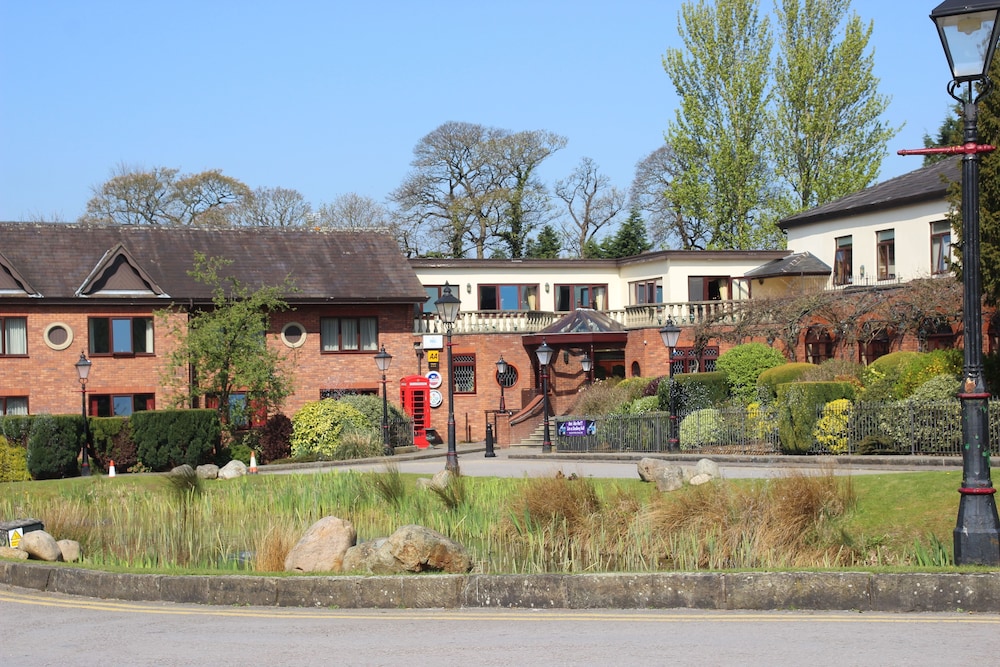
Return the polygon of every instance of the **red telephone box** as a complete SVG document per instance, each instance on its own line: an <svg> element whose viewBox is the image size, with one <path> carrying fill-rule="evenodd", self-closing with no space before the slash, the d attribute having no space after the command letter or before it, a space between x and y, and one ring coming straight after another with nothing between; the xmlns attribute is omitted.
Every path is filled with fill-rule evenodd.
<svg viewBox="0 0 1000 667"><path fill-rule="evenodd" d="M401 404L404 410L413 419L414 444L419 448L426 448L430 445L425 432L430 426L430 388L428 379L420 375L413 375L400 378Z"/></svg>

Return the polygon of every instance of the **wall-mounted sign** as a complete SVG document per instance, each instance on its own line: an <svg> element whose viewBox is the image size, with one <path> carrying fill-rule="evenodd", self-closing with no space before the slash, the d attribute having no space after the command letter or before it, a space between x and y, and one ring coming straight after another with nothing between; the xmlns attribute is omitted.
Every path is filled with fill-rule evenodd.
<svg viewBox="0 0 1000 667"><path fill-rule="evenodd" d="M431 371L426 374L430 389L436 389L441 386L442 382L442 377L439 371Z"/></svg>
<svg viewBox="0 0 1000 667"><path fill-rule="evenodd" d="M425 334L422 338L422 345L425 350L437 349L438 350L443 349L443 335L439 334Z"/></svg>
<svg viewBox="0 0 1000 667"><path fill-rule="evenodd" d="M596 434L596 422L592 420L586 420L580 419L578 420L569 420L558 423L557 430L558 434L564 436L584 436Z"/></svg>
<svg viewBox="0 0 1000 667"><path fill-rule="evenodd" d="M440 391L434 390L429 391L429 401L432 408L436 408L440 407L443 401L443 397Z"/></svg>
<svg viewBox="0 0 1000 667"><path fill-rule="evenodd" d="M439 359L440 351L438 350L427 350L426 354L428 363L438 363Z"/></svg>

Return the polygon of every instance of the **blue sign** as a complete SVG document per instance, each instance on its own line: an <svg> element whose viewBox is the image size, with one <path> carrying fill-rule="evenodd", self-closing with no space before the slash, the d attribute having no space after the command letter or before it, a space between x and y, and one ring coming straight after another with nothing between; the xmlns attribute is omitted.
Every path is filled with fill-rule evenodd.
<svg viewBox="0 0 1000 667"><path fill-rule="evenodd" d="M596 422L592 420L577 419L579 420L568 420L559 423L557 429L559 435L564 436L583 436L596 434Z"/></svg>

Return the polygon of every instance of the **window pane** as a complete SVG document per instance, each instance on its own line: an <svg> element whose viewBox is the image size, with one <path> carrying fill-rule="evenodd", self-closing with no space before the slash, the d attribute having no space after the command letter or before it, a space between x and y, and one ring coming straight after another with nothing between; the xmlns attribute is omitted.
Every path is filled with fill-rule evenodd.
<svg viewBox="0 0 1000 667"><path fill-rule="evenodd" d="M607 288L603 286L598 286L593 288L594 290L594 302L593 307L597 310L603 310L607 307L606 294ZM661 289L661 301L662 299L662 287Z"/></svg>
<svg viewBox="0 0 1000 667"><path fill-rule="evenodd" d="M364 350L378 351L378 333L377 318L373 317L360 318L361 347Z"/></svg>
<svg viewBox="0 0 1000 667"><path fill-rule="evenodd" d="M0 401L0 406L5 405L5 412L0 414L15 415L28 415L28 401L27 397L8 397L1 402Z"/></svg>
<svg viewBox="0 0 1000 667"><path fill-rule="evenodd" d="M475 393L475 355L455 355L453 359L454 373L454 389L456 393Z"/></svg>
<svg viewBox="0 0 1000 667"><path fill-rule="evenodd" d="M339 321L335 318L321 318L320 323L321 351L327 352L339 350L338 332L339 334Z"/></svg>
<svg viewBox="0 0 1000 667"><path fill-rule="evenodd" d="M106 318L93 318L89 320L89 340L90 352L93 354L107 354L111 352L110 345L110 321Z"/></svg>
<svg viewBox="0 0 1000 667"><path fill-rule="evenodd" d="M133 410L133 403L132 396L113 396L113 416L128 416L132 414Z"/></svg>
<svg viewBox="0 0 1000 667"><path fill-rule="evenodd" d="M358 320L349 318L344 318L340 320L341 336L341 344L343 350L358 350Z"/></svg>
<svg viewBox="0 0 1000 667"><path fill-rule="evenodd" d="M500 310L516 310L520 309L519 296L519 288L515 285L502 285L500 288Z"/></svg>
<svg viewBox="0 0 1000 667"><path fill-rule="evenodd" d="M132 340L132 319L112 319L112 331L113 353L130 353L133 351Z"/></svg>
<svg viewBox="0 0 1000 667"><path fill-rule="evenodd" d="M151 318L134 318L132 321L132 336L134 353L153 353L153 324Z"/></svg>
<svg viewBox="0 0 1000 667"><path fill-rule="evenodd" d="M496 286L479 286L479 310L498 310L499 308L497 298L497 290Z"/></svg>
<svg viewBox="0 0 1000 667"><path fill-rule="evenodd" d="M5 349L0 352L10 355L22 355L27 354L26 318L20 318L14 317L4 319L4 341Z"/></svg>
<svg viewBox="0 0 1000 667"><path fill-rule="evenodd" d="M556 310L562 312L571 310L571 299L570 301L571 286L565 285L557 286L556 305Z"/></svg>

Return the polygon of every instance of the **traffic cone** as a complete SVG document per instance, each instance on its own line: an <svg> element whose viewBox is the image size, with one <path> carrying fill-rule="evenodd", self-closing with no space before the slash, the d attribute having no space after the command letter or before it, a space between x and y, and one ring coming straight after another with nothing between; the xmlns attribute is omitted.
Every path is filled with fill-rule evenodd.
<svg viewBox="0 0 1000 667"><path fill-rule="evenodd" d="M250 463L249 470L250 474L256 474L258 471L257 467L257 463L254 451L252 449L250 457Z"/></svg>
<svg viewBox="0 0 1000 667"><path fill-rule="evenodd" d="M116 470L114 460L110 460L110 463L108 472L108 476L111 477L115 477L116 475Z"/></svg>

